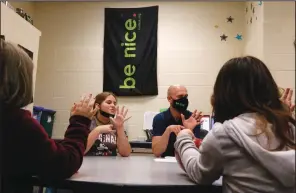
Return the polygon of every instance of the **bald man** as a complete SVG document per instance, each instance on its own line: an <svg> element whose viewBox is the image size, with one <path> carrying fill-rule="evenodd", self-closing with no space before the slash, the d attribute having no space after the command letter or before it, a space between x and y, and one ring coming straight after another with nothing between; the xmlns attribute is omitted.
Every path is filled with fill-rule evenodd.
<svg viewBox="0 0 296 193"><path fill-rule="evenodd" d="M201 112L197 112L196 110L192 113L189 111L187 109L189 103L187 90L184 86L178 85L174 85L169 87L167 94L167 98L170 106L167 110L156 115L153 120L153 128L152 135L153 133L152 144L152 150L155 156L157 157L174 156L174 144L176 140L176 136L183 128L191 129L197 138L202 138L205 136L201 136L200 129L200 121L202 116ZM202 135L206 135L207 131L204 130Z"/></svg>

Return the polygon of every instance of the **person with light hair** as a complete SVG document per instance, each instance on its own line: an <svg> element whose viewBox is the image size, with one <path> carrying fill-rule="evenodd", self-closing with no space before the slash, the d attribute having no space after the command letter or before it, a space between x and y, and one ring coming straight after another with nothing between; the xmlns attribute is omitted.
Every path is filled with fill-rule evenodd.
<svg viewBox="0 0 296 193"><path fill-rule="evenodd" d="M81 166L86 146L90 123L98 108L93 108L94 102L92 95L85 95L76 103L70 108L71 116L69 120L69 125L65 133L64 140L57 142L50 138L43 127L32 117L31 113L23 108L32 103L33 91L33 63L30 57L20 48L13 44L1 39L0 42L0 94L2 118L2 123L1 127L2 133L2 153L1 157L2 165L2 181L1 183L3 192L33 192L32 187L21 182L25 180L29 179L33 176L38 176L43 180L61 180L72 176Z"/></svg>

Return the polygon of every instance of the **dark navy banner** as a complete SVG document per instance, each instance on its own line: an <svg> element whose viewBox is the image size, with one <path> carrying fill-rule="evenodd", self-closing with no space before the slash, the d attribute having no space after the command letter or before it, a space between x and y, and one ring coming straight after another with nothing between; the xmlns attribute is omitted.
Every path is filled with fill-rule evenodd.
<svg viewBox="0 0 296 193"><path fill-rule="evenodd" d="M154 7L132 8L105 8L105 20L104 43L104 68L103 91L110 91L114 93L118 96L130 96L153 95L158 95L157 80L157 42L158 20L158 6L152 6Z"/></svg>

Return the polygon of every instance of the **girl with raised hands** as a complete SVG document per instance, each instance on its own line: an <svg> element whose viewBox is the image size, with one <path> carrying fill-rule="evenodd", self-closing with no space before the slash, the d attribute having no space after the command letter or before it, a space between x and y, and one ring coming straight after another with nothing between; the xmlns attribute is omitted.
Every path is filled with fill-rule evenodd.
<svg viewBox="0 0 296 193"><path fill-rule="evenodd" d="M128 140L124 127L124 122L131 117L126 118L128 110L123 107L120 109L117 105L117 100L116 96L112 93L108 92L104 92L99 94L95 98L95 102L94 107L99 109L92 121L90 128L91 131L88 137L87 147L85 153L86 155L103 156L116 156L118 152L121 156L126 157L130 155L131 151L131 147Z"/></svg>

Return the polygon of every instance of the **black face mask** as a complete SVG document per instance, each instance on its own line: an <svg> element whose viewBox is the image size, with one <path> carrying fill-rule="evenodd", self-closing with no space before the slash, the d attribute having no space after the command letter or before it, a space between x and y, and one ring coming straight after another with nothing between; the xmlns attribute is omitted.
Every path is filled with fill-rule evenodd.
<svg viewBox="0 0 296 193"><path fill-rule="evenodd" d="M174 100L173 103L173 108L177 110L178 112L183 113L186 111L189 103L188 99L187 97L189 96L185 96L177 100Z"/></svg>
<svg viewBox="0 0 296 193"><path fill-rule="evenodd" d="M101 110L99 111L101 115L107 118L112 117L113 119L115 115L105 112Z"/></svg>

